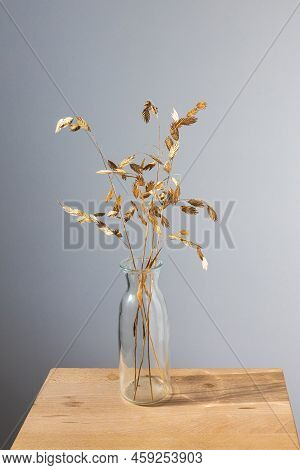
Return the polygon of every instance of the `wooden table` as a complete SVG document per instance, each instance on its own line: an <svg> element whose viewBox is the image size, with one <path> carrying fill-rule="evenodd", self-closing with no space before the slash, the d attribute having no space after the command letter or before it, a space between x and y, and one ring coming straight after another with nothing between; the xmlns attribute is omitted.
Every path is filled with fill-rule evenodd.
<svg viewBox="0 0 300 470"><path fill-rule="evenodd" d="M173 396L169 401L153 407L144 407L133 405L123 400L119 394L118 371L114 369L52 369L20 431L11 449L201 449L299 449L299 443L282 371L278 369L184 369L172 370Z"/></svg>

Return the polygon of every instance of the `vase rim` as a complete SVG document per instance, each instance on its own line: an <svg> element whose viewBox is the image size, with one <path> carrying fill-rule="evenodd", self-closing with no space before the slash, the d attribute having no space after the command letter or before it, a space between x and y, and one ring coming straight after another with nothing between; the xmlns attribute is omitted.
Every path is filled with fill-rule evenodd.
<svg viewBox="0 0 300 470"><path fill-rule="evenodd" d="M160 270L161 266L162 268L163 262L160 260L158 260L156 265L150 268L144 269L139 268L134 269L133 266L132 260L131 258L127 258L123 260L122 260L120 264L120 266L123 272L128 273L141 273L142 271L146 272L150 272ZM142 257L135 257L135 258L136 265L138 261L138 266L141 266L142 261Z"/></svg>

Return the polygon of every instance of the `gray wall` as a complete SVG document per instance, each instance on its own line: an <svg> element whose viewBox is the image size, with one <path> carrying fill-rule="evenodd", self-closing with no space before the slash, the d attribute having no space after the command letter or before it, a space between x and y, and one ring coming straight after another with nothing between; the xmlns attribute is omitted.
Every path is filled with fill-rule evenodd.
<svg viewBox="0 0 300 470"><path fill-rule="evenodd" d="M159 106L165 131L173 105L181 113L201 98L210 104L198 124L184 133L182 153L177 161L177 170L181 175L205 146L183 184L186 194L221 202L224 210L229 201L236 201L227 224L236 248L232 249L222 240L221 248L214 247L214 227L203 217L197 218L198 235L210 227L211 243L206 251L209 262L209 272L203 272L196 256L188 249L167 251L160 284L168 304L171 326L171 362L174 367L240 367L240 362L247 367L283 367L296 419L300 420L299 386L299 244L300 54L300 10L282 28L297 4L296 0L157 1L78 1L4 0L12 19L0 3L0 30L1 244L1 336L0 441L4 442L38 391L48 372L62 356L119 271L119 260L125 257L124 249L63 251L63 217L55 199L101 200L107 191L107 182L94 172L102 167L91 143L83 133L53 135L57 118L72 114L58 87L76 112L85 116L94 128L105 154L113 159L119 159L138 149L149 149L154 137L153 127L144 126L139 114L144 100L150 98ZM126 284L120 275L59 365L66 367L117 367L117 326L119 298ZM172 258L221 331L221 335L175 267ZM38 55L47 70L48 76L34 53ZM225 336L237 357L223 340Z"/></svg>

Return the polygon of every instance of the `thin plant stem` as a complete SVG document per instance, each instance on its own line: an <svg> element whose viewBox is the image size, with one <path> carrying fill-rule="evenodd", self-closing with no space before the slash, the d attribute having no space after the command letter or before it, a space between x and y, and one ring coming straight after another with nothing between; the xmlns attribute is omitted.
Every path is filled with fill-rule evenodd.
<svg viewBox="0 0 300 470"><path fill-rule="evenodd" d="M151 273L150 276L150 296L148 299L148 317L147 322L148 320L147 329L147 334L148 344L147 348L148 360L148 369L150 386L152 402L153 400L153 394L152 381L151 370L150 351L150 334L149 336L150 330L150 306L152 298L152 284Z"/></svg>
<svg viewBox="0 0 300 470"><path fill-rule="evenodd" d="M136 386L137 370L137 343L138 325L138 320L139 306L138 306L135 319L134 321L135 335L135 348L134 346L135 354L135 376L134 380L135 388L136 390Z"/></svg>
<svg viewBox="0 0 300 470"><path fill-rule="evenodd" d="M136 398L136 396L139 383L141 370L144 359L144 355L146 339L146 331L145 324L144 315L142 314L143 325L144 329L143 343L143 347L141 357L138 374L135 387L134 396L134 401ZM142 303L141 314L143 310L143 308L145 312L145 309L144 302L142 302Z"/></svg>
<svg viewBox="0 0 300 470"><path fill-rule="evenodd" d="M139 382L141 370L144 358L145 341L144 339L143 346L142 357L139 367L138 376L136 386L135 388L133 400L137 399L136 398L137 390Z"/></svg>
<svg viewBox="0 0 300 470"><path fill-rule="evenodd" d="M148 343L147 349L148 369L149 380L152 400L153 401L152 377L151 371L150 350L150 340L149 342L150 334L150 308L152 297L152 283L151 274L149 274L150 278L150 291L148 291L145 287L145 291L147 295L148 299L148 304L147 313L145 318L147 327L147 345ZM146 312L146 310L143 301L144 312ZM143 350L144 352L144 347Z"/></svg>
<svg viewBox="0 0 300 470"><path fill-rule="evenodd" d="M144 244L143 253L142 261L141 270L143 270L145 259L146 250L147 246L148 234L149 229L148 226L148 222L145 230Z"/></svg>

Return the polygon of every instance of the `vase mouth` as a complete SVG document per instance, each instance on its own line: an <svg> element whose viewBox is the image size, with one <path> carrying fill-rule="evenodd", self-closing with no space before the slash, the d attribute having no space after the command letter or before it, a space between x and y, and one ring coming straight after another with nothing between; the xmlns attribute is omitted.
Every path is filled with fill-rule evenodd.
<svg viewBox="0 0 300 470"><path fill-rule="evenodd" d="M158 260L155 265L150 268L146 268L147 263L148 259L145 259L143 264L143 258L141 257L135 257L135 262L136 266L134 269L132 258L127 258L122 261L121 260L120 267L124 273L130 273L135 274L133 273L150 272L160 270L163 264L162 260ZM144 265L142 269L142 264Z"/></svg>

